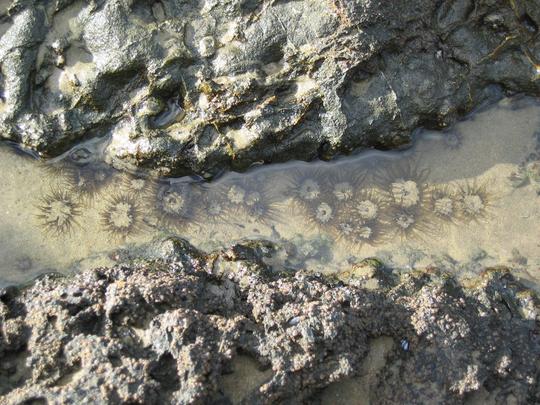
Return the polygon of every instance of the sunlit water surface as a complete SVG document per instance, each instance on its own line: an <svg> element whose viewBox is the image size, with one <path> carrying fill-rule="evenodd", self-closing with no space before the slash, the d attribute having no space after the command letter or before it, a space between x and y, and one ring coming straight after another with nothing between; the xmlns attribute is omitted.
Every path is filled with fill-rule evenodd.
<svg viewBox="0 0 540 405"><path fill-rule="evenodd" d="M497 105L477 113L445 132L423 131L418 135L413 148L405 152L369 152L331 162L295 162L256 168L244 174L231 173L209 184L191 178L155 179L113 171L101 161L103 141L96 140L77 147L56 161L43 163L5 144L0 145L0 286L25 282L45 272L69 273L96 266L113 264L119 249L132 250L158 236L175 234L185 238L198 247L209 250L249 237L274 241L281 247L270 261L278 269L305 269L325 273L345 273L365 257L376 257L389 266L403 271L436 267L456 274L462 278L470 278L488 266L505 265L539 290L540 282L540 102L532 98L505 99Z"/></svg>

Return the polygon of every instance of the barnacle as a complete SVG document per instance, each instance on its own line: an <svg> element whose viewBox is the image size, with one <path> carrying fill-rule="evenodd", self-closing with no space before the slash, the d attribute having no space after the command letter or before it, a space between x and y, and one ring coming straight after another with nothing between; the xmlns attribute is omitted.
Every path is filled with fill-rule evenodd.
<svg viewBox="0 0 540 405"><path fill-rule="evenodd" d="M108 199L106 207L101 213L101 223L104 229L112 236L123 239L139 231L140 227L141 210L136 200L132 195L126 194L117 194Z"/></svg>
<svg viewBox="0 0 540 405"><path fill-rule="evenodd" d="M41 166L52 175L68 175L78 167L94 164L98 162L97 155L85 146L79 146L72 150L62 157L49 160L45 160L41 161Z"/></svg>
<svg viewBox="0 0 540 405"><path fill-rule="evenodd" d="M518 188L524 186L528 184L529 184L529 178L525 165L519 165L515 171L511 173L508 179L513 188Z"/></svg>
<svg viewBox="0 0 540 405"><path fill-rule="evenodd" d="M387 206L386 201L374 190L357 190L351 199L340 209L336 220L335 231L336 237L353 245L360 245L367 244L374 245L381 242L386 235L385 213Z"/></svg>
<svg viewBox="0 0 540 405"><path fill-rule="evenodd" d="M77 200L65 190L55 189L51 189L49 193L40 198L40 202L37 207L39 211L37 217L46 232L56 237L71 233L75 225L78 225L76 220L81 214L81 206Z"/></svg>
<svg viewBox="0 0 540 405"><path fill-rule="evenodd" d="M488 184L486 183L478 184L477 180L467 181L459 185L458 198L458 204L461 216L468 221L480 221L489 217L490 211L494 200L494 196L488 189Z"/></svg>
<svg viewBox="0 0 540 405"><path fill-rule="evenodd" d="M151 202L159 220L162 225L177 228L181 228L189 224L194 218L195 211L194 207L195 191L191 183L183 182L177 182L173 183L170 182L156 186Z"/></svg>
<svg viewBox="0 0 540 405"><path fill-rule="evenodd" d="M532 185L537 191L540 191L540 160L532 160L528 162L523 164L522 164L509 176L509 180L512 186L516 188L528 185Z"/></svg>

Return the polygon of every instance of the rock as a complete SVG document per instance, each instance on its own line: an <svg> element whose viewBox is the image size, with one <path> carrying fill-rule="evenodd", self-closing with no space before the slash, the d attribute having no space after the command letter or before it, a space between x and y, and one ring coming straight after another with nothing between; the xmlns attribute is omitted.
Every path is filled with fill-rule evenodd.
<svg viewBox="0 0 540 405"><path fill-rule="evenodd" d="M95 0L87 2L64 0L35 1L15 1L0 10L2 18L0 127L2 136L50 158L90 137L103 136L106 160L119 167L143 166L164 175L195 173L210 177L226 168L241 170L255 163L331 157L358 148L394 148L410 144L412 130L419 127L442 128L478 106L512 92L540 95L540 46L537 38L540 21L540 0L524 2L493 1L478 3L467 0L374 2L350 0L240 1L183 1Z"/></svg>
<svg viewBox="0 0 540 405"><path fill-rule="evenodd" d="M15 404L41 400L50 403L206 403L240 401L245 403L318 402L320 389L345 382L351 390L357 375L364 384L360 389L377 403L462 403L465 397L478 394L492 402L536 403L540 398L537 360L540 349L537 297L502 269L487 270L474 285L462 286L449 276L433 270L392 276L371 260L371 271L360 270L360 277L380 278L380 282L368 287L354 281L354 273L343 282L308 273L276 274L262 260L265 242L248 242L208 254L198 251L182 240L167 239L150 245L144 252L151 252L151 260L127 257L125 264L83 272L71 278L46 275L26 287L0 291L0 403ZM230 378L222 377L247 361L248 366L262 369L252 381L232 383ZM216 271L217 262L230 263L234 271Z"/></svg>

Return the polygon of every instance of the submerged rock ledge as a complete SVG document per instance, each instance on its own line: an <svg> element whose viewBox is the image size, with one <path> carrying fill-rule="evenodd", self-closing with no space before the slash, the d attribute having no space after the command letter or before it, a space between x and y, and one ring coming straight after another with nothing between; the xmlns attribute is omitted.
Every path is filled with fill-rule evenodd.
<svg viewBox="0 0 540 405"><path fill-rule="evenodd" d="M399 275L370 260L344 272L337 280L301 272L276 274L263 262L268 246L261 242L248 242L209 254L199 252L180 239L167 239L153 243L143 255L146 259L130 259L112 268L99 268L68 278L48 274L25 287L4 289L0 293L0 402L7 404L34 403L226 403L243 401L247 403L293 403L322 401L336 391L343 397L356 383L374 403L462 403L465 398L480 398L485 403L536 403L540 401L538 301L505 269L486 270L472 285L462 286L451 277L433 270ZM234 373L236 358L247 358L256 366L251 373L259 378L243 379ZM229 389L235 378L236 391Z"/></svg>
<svg viewBox="0 0 540 405"><path fill-rule="evenodd" d="M409 143L412 130L419 127L442 128L486 101L517 92L540 96L540 0L474 2L470 0L365 1L341 0L251 1L221 1L54 0L3 2L0 8L0 55L1 71L0 135L47 156L55 156L87 138L97 136L107 137L106 158L118 167L148 167L163 175L198 173L209 177L227 168L243 169L254 163L330 157L357 148L395 148Z"/></svg>

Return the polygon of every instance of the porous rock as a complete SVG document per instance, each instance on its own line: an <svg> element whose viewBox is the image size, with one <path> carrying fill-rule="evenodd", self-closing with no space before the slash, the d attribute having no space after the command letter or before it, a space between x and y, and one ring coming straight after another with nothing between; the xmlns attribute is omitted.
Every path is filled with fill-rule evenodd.
<svg viewBox="0 0 540 405"><path fill-rule="evenodd" d="M227 168L241 170L255 163L329 157L358 148L394 148L409 144L412 130L419 127L442 128L478 106L510 93L540 94L540 1L404 0L392 1L326 0L261 1L253 0L160 0L52 0L44 1L20 0L3 2L0 11L0 50L2 102L0 108L0 134L46 156L55 156L88 137L103 136L106 140L105 157L116 166L144 166L166 175L193 173L211 176Z"/></svg>
<svg viewBox="0 0 540 405"><path fill-rule="evenodd" d="M0 295L0 402L8 404L31 403L143 403L148 404L231 403L221 383L223 375L231 372L236 356L248 356L269 374L263 383L249 389L242 400L246 403L317 403L323 389L359 374L373 342L382 337L393 341L368 388L374 403L462 403L466 398L481 394L492 403L535 403L540 399L539 368L540 343L537 298L503 269L487 270L474 285L464 287L447 275L433 271L396 275L387 268L376 289L306 273L275 274L264 262L256 241L208 254L195 250L185 242L170 240L154 243L152 260L137 259L112 267L82 272L72 278L45 275L26 287L5 289Z"/></svg>

